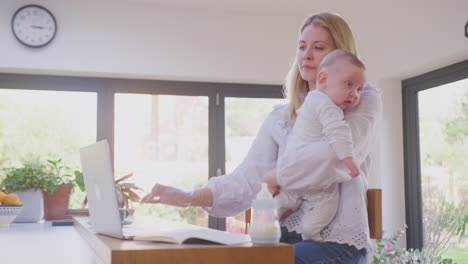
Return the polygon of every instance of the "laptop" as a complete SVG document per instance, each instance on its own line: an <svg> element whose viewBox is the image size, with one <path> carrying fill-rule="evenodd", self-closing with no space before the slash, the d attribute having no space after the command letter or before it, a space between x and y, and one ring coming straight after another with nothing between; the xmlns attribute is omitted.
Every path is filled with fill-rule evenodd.
<svg viewBox="0 0 468 264"><path fill-rule="evenodd" d="M120 239L129 240L136 240L157 241L173 243L198 242L196 243L205 242L220 244L238 244L250 242L250 237L244 234L234 234L188 224L176 223L162 219L146 221L148 219L137 219L138 222L123 226L120 217L118 205L118 200L114 185L113 168L111 160L111 155L107 139L80 149L80 156L87 197L92 230L97 233Z"/></svg>
<svg viewBox="0 0 468 264"><path fill-rule="evenodd" d="M132 239L131 236L124 236L123 232L122 223L120 217L117 194L116 195L114 184L113 170L109 145L106 139L80 149L80 156L84 181L88 203L89 212L92 228L92 230L98 233L121 239Z"/></svg>
<svg viewBox="0 0 468 264"><path fill-rule="evenodd" d="M128 240L132 240L136 237L150 237L160 233L154 227L148 223L139 222L138 225L132 224L124 226L121 220L120 215L117 195L115 189L113 169L110 150L107 140L103 140L80 149L80 156L88 204L91 226L94 232L120 239Z"/></svg>

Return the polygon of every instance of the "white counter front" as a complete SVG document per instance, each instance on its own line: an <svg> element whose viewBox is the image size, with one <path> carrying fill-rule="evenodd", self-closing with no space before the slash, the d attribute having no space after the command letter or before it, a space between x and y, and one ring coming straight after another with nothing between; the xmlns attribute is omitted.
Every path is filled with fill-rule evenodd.
<svg viewBox="0 0 468 264"><path fill-rule="evenodd" d="M93 251L77 232L73 226L52 226L50 221L36 223L22 223L12 224L7 228L0 228L0 263L22 264L31 263L58 264L96 264L100 263L98 258L95 256Z"/></svg>

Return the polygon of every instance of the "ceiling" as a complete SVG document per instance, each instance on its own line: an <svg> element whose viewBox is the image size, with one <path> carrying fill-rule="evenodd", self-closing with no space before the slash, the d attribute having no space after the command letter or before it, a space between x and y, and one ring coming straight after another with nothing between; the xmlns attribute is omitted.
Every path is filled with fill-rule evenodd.
<svg viewBox="0 0 468 264"><path fill-rule="evenodd" d="M277 15L279 20L303 18L309 14L325 11L337 12L345 18L353 30L361 55L376 79L389 78L405 79L464 60L468 59L468 38L464 37L464 27L468 20L468 1L464 0L415 0L411 1L403 0L384 1L368 0L343 1L335 0L239 0L233 1L221 0L101 0L125 5L129 3L138 4L157 5L189 9L194 12L198 9L209 9L221 12L237 12L250 13L254 16Z"/></svg>
<svg viewBox="0 0 468 264"><path fill-rule="evenodd" d="M371 82L375 83L382 80L395 80L399 81L468 59L468 39L464 35L464 27L468 20L468 0L394 0L390 1L372 0L356 0L352 1L338 0L174 0L94 0L72 1L74 5L83 8L76 13L93 11L94 15L103 10L113 12L110 7L116 7L118 14L107 15L111 17L129 15L132 23L142 17L137 14L141 10L153 16L152 10L161 7L180 10L185 12L170 12L168 16L175 15L172 21L180 20L177 15L188 14L195 18L202 18L206 15L213 17L221 17L225 14L229 14L229 28L235 28L236 18L245 19L248 23L263 22L262 29L269 31L269 37L277 32L277 36L283 40L283 47L276 42L277 58L281 57L280 63L288 61L293 52L285 39L295 35L302 19L311 14L324 11L334 12L343 16L352 29L361 56L367 67ZM282 83L284 75L277 74L276 80L269 76L256 78L259 83ZM79 18L69 18L68 21L80 21L85 28L86 23L105 23L105 20L85 20L80 14ZM241 50L244 56L247 49L250 53L261 52L262 47L258 44L255 50L246 44ZM51 3L56 2L55 6L71 5L59 0L44 0L39 2ZM222 27L223 19L219 19L219 26ZM28 0L17 0L28 4ZM92 18L102 18L98 14ZM252 36L247 34L238 34L242 36ZM251 81L251 79L242 79L241 81ZM235 74L242 76L242 71ZM204 25L202 21L196 25ZM249 25L244 23L243 29ZM288 69L285 64L284 73ZM214 21L208 19L208 24ZM274 68L282 69L279 65ZM263 59L258 54L257 58ZM257 44L262 42L257 40Z"/></svg>
<svg viewBox="0 0 468 264"><path fill-rule="evenodd" d="M167 6L172 6L198 8L204 8L226 10L240 10L256 12L301 12L305 10L321 10L334 9L338 7L348 9L374 8L382 10L386 10L389 8L425 8L429 7L433 8L437 7L442 8L450 6L450 2L459 5L463 0L454 1L450 0L445 1L433 0L415 0L411 1L403 0L381 1L371 0L356 0L352 1L334 0L317 0L313 1L309 0L237 0L235 1L229 0L144 0L100 0L101 2L122 3L126 4L130 3L137 4L143 3L150 4L157 4ZM93 2L93 0L87 0Z"/></svg>

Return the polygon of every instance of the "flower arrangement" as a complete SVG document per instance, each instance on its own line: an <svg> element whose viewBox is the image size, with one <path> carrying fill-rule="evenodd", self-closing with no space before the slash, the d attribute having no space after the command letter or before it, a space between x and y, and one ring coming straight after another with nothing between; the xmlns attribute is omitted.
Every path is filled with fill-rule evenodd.
<svg viewBox="0 0 468 264"><path fill-rule="evenodd" d="M449 259L445 259L442 257L446 252L448 248L448 244L453 237L458 236L460 240L466 233L466 228L465 211L468 200L465 199L457 203L449 202L446 198L444 194L434 189L425 192L431 194L424 198L423 208L424 246L421 250L417 249L398 249L396 245L398 241L404 233L404 228L381 239L376 241L376 245L372 263L377 264L388 264L392 263L411 264L415 263L422 264L455 264L453 260Z"/></svg>
<svg viewBox="0 0 468 264"><path fill-rule="evenodd" d="M442 255L434 254L434 248L423 248L422 250L416 249L401 249L397 248L396 243L401 237L404 233L404 229L402 229L385 237L376 241L376 246L374 254L372 263L375 264L444 264L456 264L450 259L442 259Z"/></svg>
<svg viewBox="0 0 468 264"><path fill-rule="evenodd" d="M404 263L421 263L421 251L417 250L409 249L410 250L402 249L398 249L396 244L401 237L404 233L404 229L402 229L385 237L376 241L376 246L372 264L373 263L375 264Z"/></svg>
<svg viewBox="0 0 468 264"><path fill-rule="evenodd" d="M404 228L381 239L376 241L376 246L372 263L377 264L388 264L392 263L405 264L456 264L450 259L445 259L441 257L446 251L449 240L455 235L464 235L459 231L464 229L464 222L459 220L463 218L464 210L464 205L458 208L451 204L442 200L441 202L433 203L429 206L426 204L424 210L424 248L420 250L418 249L399 249L396 245L398 241L404 233Z"/></svg>

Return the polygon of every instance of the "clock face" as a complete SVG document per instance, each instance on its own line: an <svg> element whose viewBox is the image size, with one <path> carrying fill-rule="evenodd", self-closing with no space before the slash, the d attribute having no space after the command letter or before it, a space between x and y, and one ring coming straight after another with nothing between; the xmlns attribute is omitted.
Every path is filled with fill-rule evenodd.
<svg viewBox="0 0 468 264"><path fill-rule="evenodd" d="M465 35L468 39L468 21L465 26Z"/></svg>
<svg viewBox="0 0 468 264"><path fill-rule="evenodd" d="M44 7L36 5L28 5L19 9L14 15L12 21L12 30L16 38L23 44L30 47L41 47L47 45L55 36L57 29L56 21L53 15Z"/></svg>

